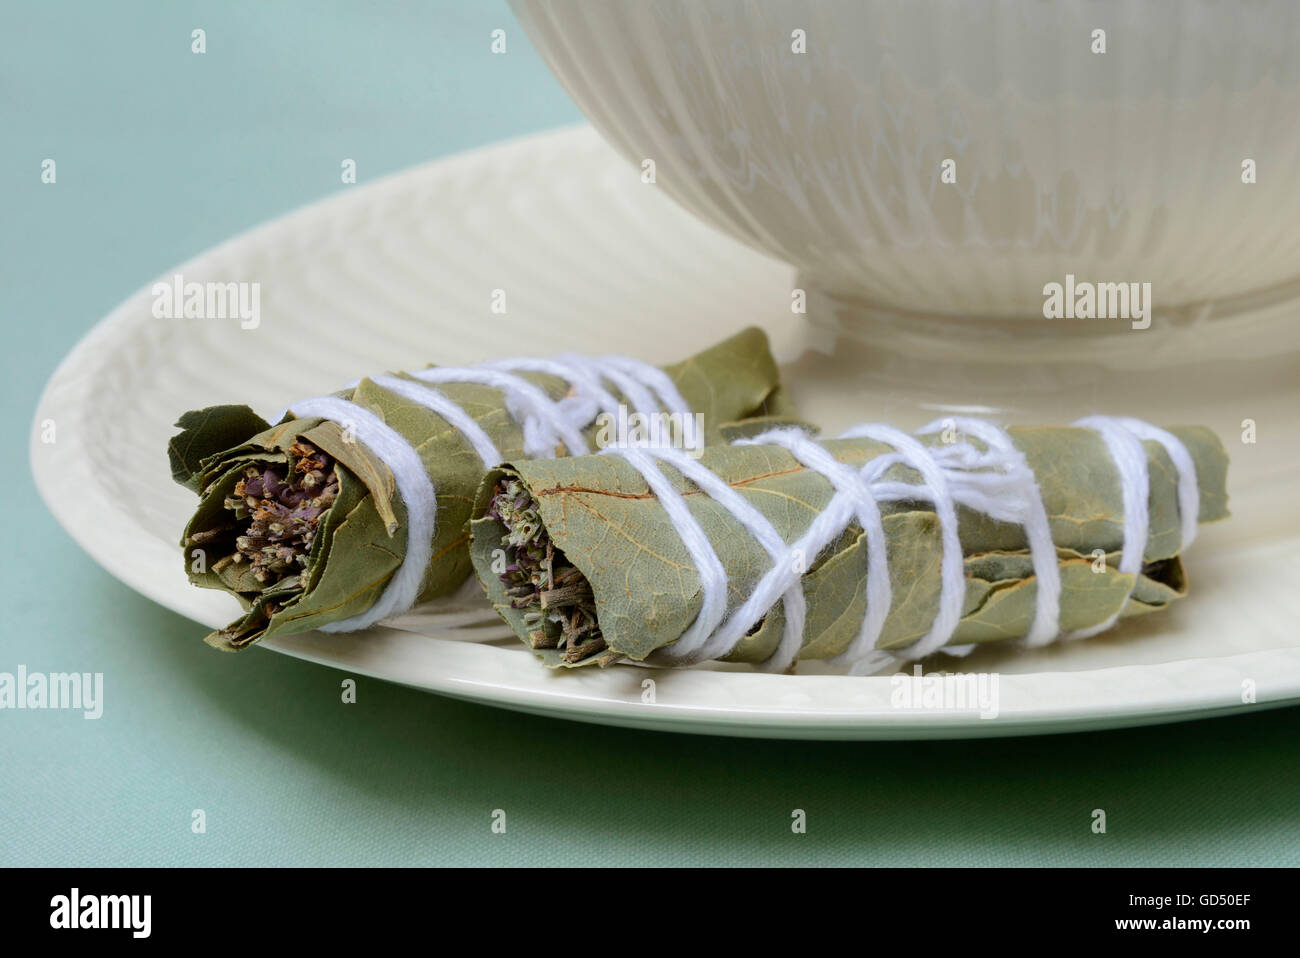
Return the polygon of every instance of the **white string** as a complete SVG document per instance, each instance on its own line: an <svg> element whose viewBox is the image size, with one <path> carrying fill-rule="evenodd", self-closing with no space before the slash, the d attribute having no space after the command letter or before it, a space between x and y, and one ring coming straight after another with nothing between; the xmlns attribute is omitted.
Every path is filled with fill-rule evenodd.
<svg viewBox="0 0 1300 958"><path fill-rule="evenodd" d="M1177 488L1180 522L1180 548L1185 549L1196 538L1199 527L1199 487L1194 460L1184 444L1172 434L1144 421L1128 417L1120 417L1113 420L1142 440L1150 440L1158 442L1164 447L1174 466L1177 474Z"/></svg>
<svg viewBox="0 0 1300 958"><path fill-rule="evenodd" d="M1065 638L1074 639L1091 637L1113 626L1137 583L1137 579L1143 565L1149 530L1148 502L1150 493L1148 458L1142 440L1153 440L1164 446L1177 472L1177 488L1180 522L1180 548L1184 548L1195 538L1199 513L1199 489L1194 462L1184 444L1170 433L1143 421L1127 417L1092 416L1077 420L1074 425L1092 429L1101 435L1117 469L1124 510L1121 556L1116 570L1132 577L1124 602L1115 613L1102 623L1068 633Z"/></svg>
<svg viewBox="0 0 1300 958"><path fill-rule="evenodd" d="M410 374L427 383L478 384L497 390L502 393L507 411L512 418L524 427L524 453L531 458L553 457L561 445L566 446L570 455L583 455L590 451L577 425L567 419L556 401L551 399L538 385L511 373L485 368L435 367Z"/></svg>
<svg viewBox="0 0 1300 958"><path fill-rule="evenodd" d="M485 368L498 369L513 373L524 372L540 373L566 379L577 386L575 393L559 400L558 405L567 409L567 414L583 424L589 422L602 412L608 415L616 415L618 410L618 400L604 388L599 375L593 375L583 363L565 362L565 356L554 359L525 358L494 360L482 364Z"/></svg>
<svg viewBox="0 0 1300 958"><path fill-rule="evenodd" d="M1141 439L1115 419L1101 416L1078 419L1073 425L1091 429L1101 436L1118 471L1124 515L1123 520L1121 554L1117 569L1120 573L1136 577L1141 568L1149 529L1148 499L1149 495L1149 476L1146 453ZM1091 637L1112 627L1119 617L1119 610L1101 623L1069 633L1067 638L1074 639Z"/></svg>
<svg viewBox="0 0 1300 958"><path fill-rule="evenodd" d="M894 656L909 659L923 658L947 644L960 622L966 592L963 555L959 538L954 495L944 471L929 451L914 438L892 427L880 425L862 425L846 431L841 438L867 438L890 445L900 452L905 463L921 474L924 487L915 491L931 501L940 523L941 545L939 610L927 635Z"/></svg>
<svg viewBox="0 0 1300 958"><path fill-rule="evenodd" d="M870 490L870 483L898 460L897 456L877 457L857 473L837 460L801 430L788 428L769 431L751 439L736 442L745 445L773 444L786 448L800 462L825 476L837 492L830 505L817 516L804 535L794 544L784 565L769 572L737 614L737 631L747 631L764 616L768 593L783 585L788 589L800 580L813 559L840 534L856 516L867 539L869 556L885 556L885 536L878 502ZM887 564L869 560L866 585L867 608L861 628L848 650L837 657L836 661L850 661L874 648L892 602L892 591ZM775 671L785 671L796 660L802 639L801 635L795 638L786 636L766 666Z"/></svg>
<svg viewBox="0 0 1300 958"><path fill-rule="evenodd" d="M677 664L727 656L780 601L786 622L778 646L761 667L785 672L797 660L807 613L801 578L812 560L857 520L867 540L864 624L846 650L832 660L859 675L942 651L958 655L969 654L975 644L949 645L960 623L966 592L964 558L958 533L957 505L1024 526L1037 585L1034 614L1023 644L1039 647L1060 636L1061 581L1049 520L1034 473L1005 430L982 420L960 417L932 422L919 431L924 436L952 427L984 443L982 450L965 441L930 447L891 427L869 423L846 431L841 438L869 438L894 448L855 472L801 430L787 428L736 441L735 445L778 445L827 479L836 492L795 543L787 546L768 520L713 471L677 450L605 449L626 458L642 475L672 521L700 576L701 611L680 639L659 652ZM935 619L926 635L902 650L875 649L892 601L885 537L879 503L883 501L923 501L932 503L941 528L940 593ZM1149 476L1143 438L1162 442L1178 472L1179 505L1184 546L1197 520L1199 496L1194 463L1180 439L1135 418L1090 417L1075 423L1100 433L1118 470L1125 523L1120 571L1135 575L1140 569L1148 531ZM723 563L674 484L659 470L656 459L671 464L705 494L721 504L764 549L773 562L737 609L724 620L729 582ZM909 466L922 476L920 485L882 479L898 463ZM1097 633L1115 624L1118 612L1101 625L1070 636Z"/></svg>
<svg viewBox="0 0 1300 958"><path fill-rule="evenodd" d="M487 468L499 463L504 459L489 436L466 411L439 391L421 383L388 375L372 376L372 382L416 404L423 406L441 417L467 439Z"/></svg>
<svg viewBox="0 0 1300 958"><path fill-rule="evenodd" d="M701 581L702 606L692 624L675 643L677 654L683 658L689 657L701 647L725 614L727 576L715 550L683 500L649 455L639 447L610 447L630 462L640 473L663 506L690 556Z"/></svg>
<svg viewBox="0 0 1300 958"><path fill-rule="evenodd" d="M359 615L322 626L322 631L341 632L364 628L385 617L405 610L413 604L431 556L436 503L434 486L416 451L407 440L371 412L357 405L333 396L323 396L294 403L293 410L305 417L316 417L349 424L358 439L392 469L397 491L407 509L407 547L403 562L390 579L378 600L368 609Z"/></svg>
<svg viewBox="0 0 1300 958"><path fill-rule="evenodd" d="M729 511L766 551L777 568L785 561L786 545L772 523L756 508L713 472L682 451L667 448L656 451L658 458L668 462ZM707 568L709 573L702 577L702 593L723 598L721 610L711 604L708 615L699 614L696 621L715 625L725 608L726 575L711 544L691 518L694 528L687 546L694 559L697 553L703 556L703 561L696 561L696 569ZM792 643L796 651L804 629L806 602L797 574L794 581L781 597L784 603L784 641ZM681 665L718 657L727 638L724 633L714 630L710 641L701 647L695 634L685 646L679 639L663 657ZM623 455L646 477L648 472L641 466L649 457L639 450L630 450L625 447L610 447L607 451ZM650 466L661 477L651 459Z"/></svg>
<svg viewBox="0 0 1300 958"><path fill-rule="evenodd" d="M943 431L950 426L981 441L991 450L1003 456L1004 468L1010 478L1021 485L1020 496L1028 508L1020 523L1025 529L1036 586L1035 614L1029 631L1023 639L1025 647L1035 647L1051 643L1059 633L1059 619L1061 584L1058 563L1049 520L1036 479L1023 454L1014 445L1005 431L989 422L968 417L953 417L934 421L921 428L917 433L925 435Z"/></svg>
<svg viewBox="0 0 1300 958"><path fill-rule="evenodd" d="M658 413L660 403L671 412L690 417L690 409L669 376L653 366L621 356L590 358L570 355L551 360L531 359L498 360L472 367L435 367L408 374L409 378L387 375L371 377L375 384L437 414L462 434L488 469L504 459L494 443L468 412L432 385L436 383L470 383L501 391L507 413L522 427L524 454L530 458L554 458L563 447L573 456L590 451L582 432L602 412L616 416L620 403L601 381L611 382L636 411L647 417ZM417 450L408 440L366 408L335 396L323 396L296 402L276 419L280 420L291 410L299 416L326 418L345 427L393 472L396 490L407 511L406 546L402 562L377 601L363 613L321 627L322 631L349 633L409 610L418 598L432 554L437 509L436 488ZM570 383L570 394L557 401L518 372L546 373Z"/></svg>

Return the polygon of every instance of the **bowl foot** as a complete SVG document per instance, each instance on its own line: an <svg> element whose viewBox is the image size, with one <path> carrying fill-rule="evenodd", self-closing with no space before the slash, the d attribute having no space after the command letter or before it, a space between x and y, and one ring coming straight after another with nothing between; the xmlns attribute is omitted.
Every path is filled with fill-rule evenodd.
<svg viewBox="0 0 1300 958"><path fill-rule="evenodd" d="M1149 328L1135 329L1127 319L1078 320L1019 317L993 319L915 314L876 306L808 287L803 354L787 365L787 380L799 386L796 397L807 417L835 430L868 418L913 427L946 413L988 416L1015 423L1060 423L1093 413L1134 415L1160 422L1208 422L1233 431L1277 402L1278 394L1295 396L1300 387L1300 299L1284 300L1225 316L1221 305L1211 304L1175 311L1154 310Z"/></svg>

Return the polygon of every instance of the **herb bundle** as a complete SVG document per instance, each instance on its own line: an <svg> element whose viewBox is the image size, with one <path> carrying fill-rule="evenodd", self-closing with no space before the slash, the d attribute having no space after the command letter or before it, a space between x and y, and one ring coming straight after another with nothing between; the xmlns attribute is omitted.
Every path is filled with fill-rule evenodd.
<svg viewBox="0 0 1300 958"><path fill-rule="evenodd" d="M660 661L701 612L701 576L672 519L639 470L619 455L595 455L554 460L508 463L488 473L479 488L471 528L473 565L491 601L516 634L550 667L605 665L622 659ZM1047 515L1061 584L1059 625L1063 631L1087 630L1111 619L1154 613L1185 595L1177 471L1161 443L1144 441L1149 477L1149 527L1138 573L1119 571L1124 525L1123 497L1118 471L1103 438L1090 429L1068 427L1011 428L1007 433L1036 478ZM996 642L1027 635L1034 617L1037 587L1025 528L959 505L957 515L966 595L952 644ZM939 519L928 501L881 502L892 600L875 648L892 651L910 646L930 630L940 596L942 545ZM769 521L785 543L795 543L836 494L831 482L776 445L718 445L706 449L699 461ZM853 524L817 556L809 556L800 582L807 606L800 656L828 660L846 652L866 614L865 578L870 556L862 528ZM772 565L771 557L730 511L670 466L661 468L723 563L728 584L727 613L734 612ZM1212 430L1194 426L1169 429L1192 457L1199 489L1198 522L1207 523L1227 517L1226 453ZM780 601L723 658L759 664L771 657L783 634L783 609ZM872 439L838 439L819 443L835 460L855 468L894 450ZM916 485L920 475L900 463L883 474L885 480Z"/></svg>

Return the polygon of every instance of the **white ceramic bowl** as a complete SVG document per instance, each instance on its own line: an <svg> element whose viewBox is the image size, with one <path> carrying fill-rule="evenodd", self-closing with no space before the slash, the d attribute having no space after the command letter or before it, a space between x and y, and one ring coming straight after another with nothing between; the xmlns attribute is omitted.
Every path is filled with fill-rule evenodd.
<svg viewBox="0 0 1300 958"><path fill-rule="evenodd" d="M743 0L511 0L520 22L562 83L603 135L637 165L654 160L655 186L716 227L798 267L806 283L842 301L935 316L1042 317L1045 284L1072 275L1091 282L1149 282L1158 309L1216 302L1216 315L1239 313L1241 304L1289 300L1300 287L1300 63L1300 6L1288 0L1247 3L999 0L995 2ZM956 183L941 183L941 163L955 162ZM1246 159L1255 161L1257 183L1241 182ZM1105 53L1094 53L1095 30L1105 30ZM805 31L806 53L793 52L798 30Z"/></svg>

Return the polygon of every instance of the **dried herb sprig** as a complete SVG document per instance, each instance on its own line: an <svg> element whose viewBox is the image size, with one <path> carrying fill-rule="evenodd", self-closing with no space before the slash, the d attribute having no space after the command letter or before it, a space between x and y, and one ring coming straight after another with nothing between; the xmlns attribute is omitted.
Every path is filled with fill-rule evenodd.
<svg viewBox="0 0 1300 958"><path fill-rule="evenodd" d="M520 481L506 478L496 485L488 513L507 529L500 541L506 555L506 568L499 576L514 608L522 610L529 644L533 649L558 649L567 661L575 663L608 651L597 617L594 598L589 581L554 545L539 517L535 500ZM616 657L607 653L600 665Z"/></svg>
<svg viewBox="0 0 1300 958"><path fill-rule="evenodd" d="M339 482L333 459L309 443L297 442L289 448L290 462L287 468L275 464L249 465L223 504L234 516L234 521L190 538L191 545L200 545L218 537L233 538L233 552L221 562L247 563L258 582L270 585L305 571L321 519L338 496Z"/></svg>

